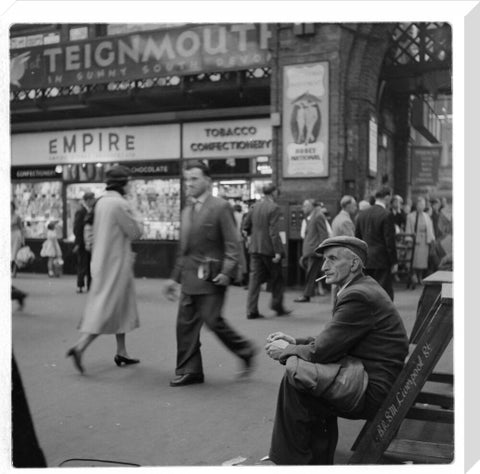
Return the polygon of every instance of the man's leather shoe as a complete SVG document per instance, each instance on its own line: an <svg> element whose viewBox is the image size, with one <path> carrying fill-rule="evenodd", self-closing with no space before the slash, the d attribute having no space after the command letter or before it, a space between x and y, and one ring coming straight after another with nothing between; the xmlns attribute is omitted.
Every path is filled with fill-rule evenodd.
<svg viewBox="0 0 480 474"><path fill-rule="evenodd" d="M242 361L243 365L239 375L240 378L245 378L249 376L254 370L256 365L255 362L255 358L259 351L258 347L253 347L251 352L249 356L242 358Z"/></svg>
<svg viewBox="0 0 480 474"><path fill-rule="evenodd" d="M194 384L199 384L204 382L204 375L202 374L188 373L189 374L185 374L179 375L170 381L170 385L171 387L175 387Z"/></svg>
<svg viewBox="0 0 480 474"><path fill-rule="evenodd" d="M310 302L310 297L306 296L302 296L298 298L293 301L299 303Z"/></svg>
<svg viewBox="0 0 480 474"><path fill-rule="evenodd" d="M265 317L262 314L258 313L251 313L247 314L247 319L260 319Z"/></svg>
<svg viewBox="0 0 480 474"><path fill-rule="evenodd" d="M271 308L278 314L275 316L287 316L292 313L292 310L288 310L284 308Z"/></svg>

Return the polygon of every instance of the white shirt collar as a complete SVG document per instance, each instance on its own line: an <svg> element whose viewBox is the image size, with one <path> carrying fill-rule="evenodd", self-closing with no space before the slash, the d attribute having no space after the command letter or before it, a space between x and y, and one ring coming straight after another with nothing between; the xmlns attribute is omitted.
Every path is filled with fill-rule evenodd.
<svg viewBox="0 0 480 474"><path fill-rule="evenodd" d="M386 206L384 202L377 200L375 201L375 205L378 205L384 208L385 210L386 208Z"/></svg>
<svg viewBox="0 0 480 474"><path fill-rule="evenodd" d="M193 202L196 203L201 204L203 205L206 200L210 194L210 193L208 190L206 191L195 199L193 199Z"/></svg>
<svg viewBox="0 0 480 474"><path fill-rule="evenodd" d="M338 296L347 286L352 280L351 278L350 280L349 280L339 289L337 293L337 298Z"/></svg>

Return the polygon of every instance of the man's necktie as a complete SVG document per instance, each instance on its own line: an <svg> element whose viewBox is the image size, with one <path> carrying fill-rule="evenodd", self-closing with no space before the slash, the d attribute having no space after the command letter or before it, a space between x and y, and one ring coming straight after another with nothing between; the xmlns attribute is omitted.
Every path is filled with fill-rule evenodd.
<svg viewBox="0 0 480 474"><path fill-rule="evenodd" d="M192 223L193 223L201 208L202 204L202 202L194 199L191 204L191 219Z"/></svg>

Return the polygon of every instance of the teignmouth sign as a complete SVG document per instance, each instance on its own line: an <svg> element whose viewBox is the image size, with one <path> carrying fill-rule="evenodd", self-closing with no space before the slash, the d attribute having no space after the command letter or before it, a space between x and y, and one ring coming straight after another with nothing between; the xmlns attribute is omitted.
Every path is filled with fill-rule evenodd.
<svg viewBox="0 0 480 474"><path fill-rule="evenodd" d="M11 52L10 67L10 80L11 86L22 89L100 83L173 75L180 75L238 70L267 66L270 59L268 44L271 34L268 23L257 24L212 24L188 26L108 37L98 39L16 49Z"/></svg>

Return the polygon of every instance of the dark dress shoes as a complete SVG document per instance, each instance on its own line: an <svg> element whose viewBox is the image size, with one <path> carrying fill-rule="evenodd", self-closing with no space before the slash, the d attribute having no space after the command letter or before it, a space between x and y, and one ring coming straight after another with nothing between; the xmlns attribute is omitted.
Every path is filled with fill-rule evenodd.
<svg viewBox="0 0 480 474"><path fill-rule="evenodd" d="M262 314L258 313L251 313L247 314L247 319L260 319L265 317Z"/></svg>
<svg viewBox="0 0 480 474"><path fill-rule="evenodd" d="M18 299L19 309L23 310L24 309L25 301L24 301L27 295L25 294L24 294L20 296L19 297Z"/></svg>
<svg viewBox="0 0 480 474"><path fill-rule="evenodd" d="M256 360L255 358L259 351L260 350L256 347L252 347L252 350L249 356L242 358L242 367L239 373L239 377L241 378L245 378L249 376L254 370L256 366L255 362Z"/></svg>
<svg viewBox="0 0 480 474"><path fill-rule="evenodd" d="M128 358L117 354L116 356L115 354L114 360L115 364L120 367L120 366L125 365L130 365L139 363L141 361L138 359Z"/></svg>
<svg viewBox="0 0 480 474"><path fill-rule="evenodd" d="M194 384L199 384L204 382L204 375L202 374L188 373L190 374L182 374L177 376L169 382L171 387L175 387Z"/></svg>
<svg viewBox="0 0 480 474"><path fill-rule="evenodd" d="M301 303L309 302L310 301L310 297L306 296L302 296L294 300L294 302Z"/></svg>
<svg viewBox="0 0 480 474"><path fill-rule="evenodd" d="M287 316L292 313L292 310L290 310L286 309L282 307L280 308L273 308L271 309L277 313L277 316Z"/></svg>

